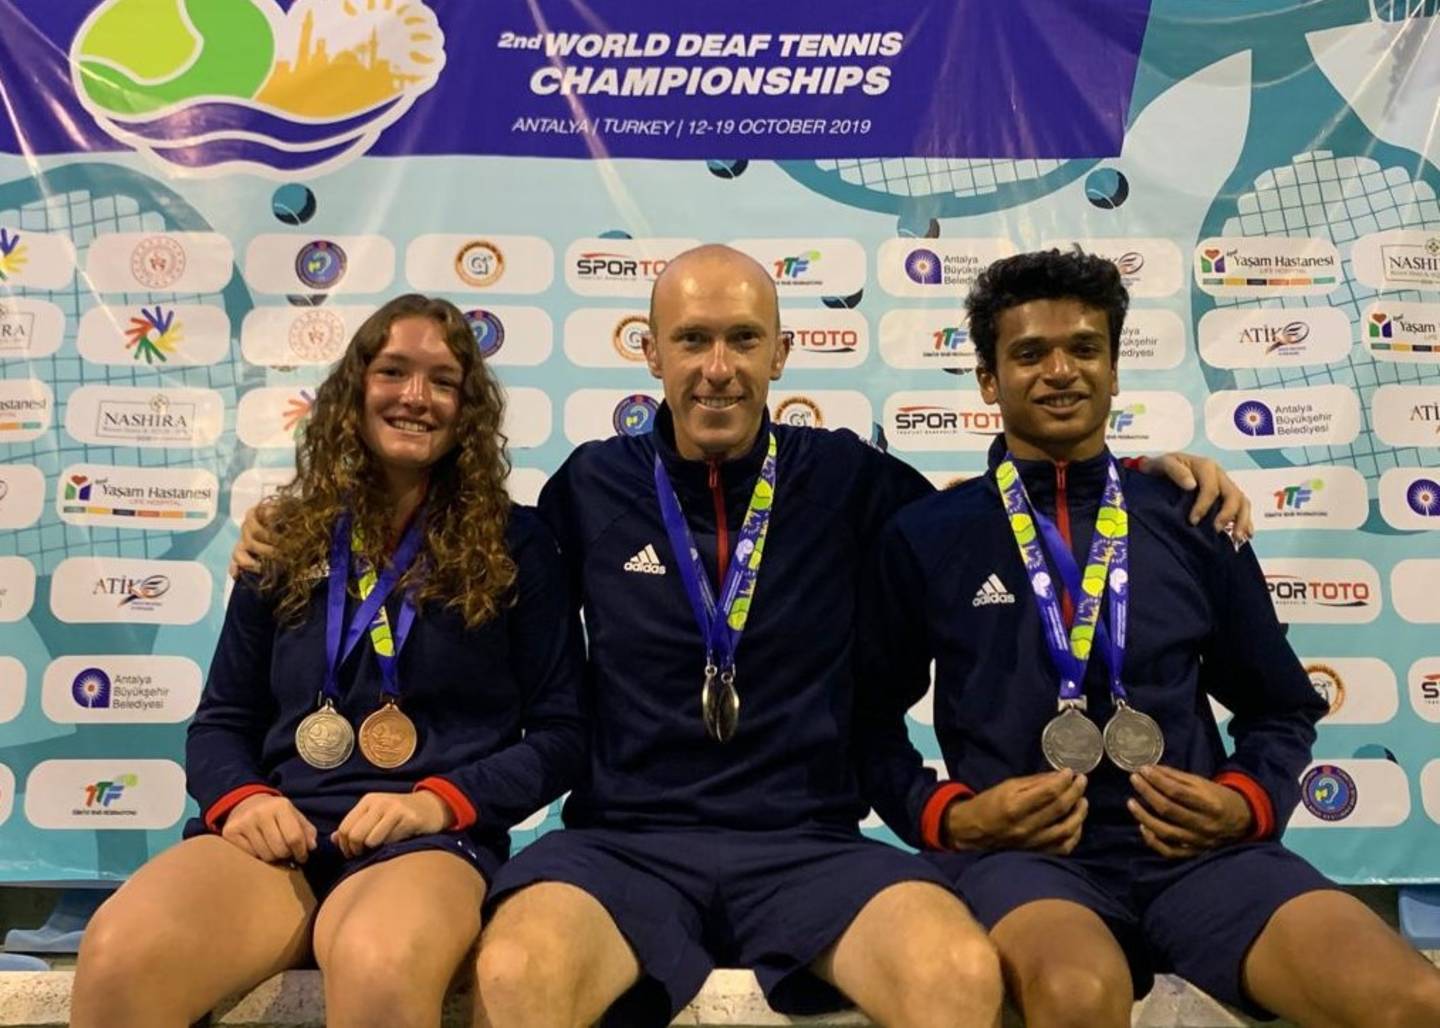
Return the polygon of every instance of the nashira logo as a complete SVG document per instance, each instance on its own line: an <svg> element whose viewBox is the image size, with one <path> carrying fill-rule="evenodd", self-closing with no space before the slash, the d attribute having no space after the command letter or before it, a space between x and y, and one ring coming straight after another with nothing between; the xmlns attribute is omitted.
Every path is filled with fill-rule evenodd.
<svg viewBox="0 0 1440 1028"><path fill-rule="evenodd" d="M107 0L96 7L75 34L70 51L71 76L78 99L107 135L184 171L198 175L243 169L278 178L297 171L332 168L362 154L436 82L445 64L444 37L436 16L422 0L297 0L287 13L276 0Z"/></svg>

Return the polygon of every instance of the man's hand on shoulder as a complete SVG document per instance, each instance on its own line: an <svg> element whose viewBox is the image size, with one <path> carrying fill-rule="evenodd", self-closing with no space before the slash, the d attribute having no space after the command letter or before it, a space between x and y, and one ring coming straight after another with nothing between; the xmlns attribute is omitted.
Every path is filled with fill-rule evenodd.
<svg viewBox="0 0 1440 1028"><path fill-rule="evenodd" d="M1143 458L1139 465L1144 474L1167 477L1184 491L1196 493L1189 518L1191 524L1198 524L1218 498L1222 502L1213 522L1216 532L1229 531L1237 547L1250 540L1254 533L1250 500L1217 462L1209 458L1183 453L1172 453L1156 458Z"/></svg>
<svg viewBox="0 0 1440 1028"><path fill-rule="evenodd" d="M237 578L243 572L259 573L262 561L274 554L276 538L271 528L272 507L262 502L248 511L242 524L240 538L232 552L228 570L230 578Z"/></svg>

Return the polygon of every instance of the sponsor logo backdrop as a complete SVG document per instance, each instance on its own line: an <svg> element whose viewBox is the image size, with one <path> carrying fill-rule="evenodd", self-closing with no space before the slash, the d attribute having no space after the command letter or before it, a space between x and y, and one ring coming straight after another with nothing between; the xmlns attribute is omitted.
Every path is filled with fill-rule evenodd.
<svg viewBox="0 0 1440 1028"><path fill-rule="evenodd" d="M205 26L154 18L154 3L0 0L0 62L12 69L0 132L0 880L118 879L175 839L184 814L182 743L229 597L223 568L245 510L286 481L316 387L358 323L392 294L414 288L454 299L507 387L516 498L529 503L577 442L651 427L659 387L643 365L644 297L667 261L698 240L731 240L773 274L796 349L771 406L786 423L852 430L946 485L979 472L999 415L979 401L959 299L985 262L1029 247L1081 245L1118 263L1134 296L1110 438L1121 453L1185 447L1222 458L1253 495L1268 586L1313 682L1330 703L1287 842L1342 881L1433 879L1440 836L1440 601L1440 137L1433 117L1440 91L1440 19L1389 1L1273 4L1253 18L1220 2L1126 0L1081 23L1068 3L831 3L822 21L802 8L609 5L607 26L570 0L353 6L318 0L228 0ZM927 696L910 725L924 757L937 760ZM521 846L560 822L555 803L516 830ZM1076 60L1036 63L1029 55L1062 51Z"/></svg>

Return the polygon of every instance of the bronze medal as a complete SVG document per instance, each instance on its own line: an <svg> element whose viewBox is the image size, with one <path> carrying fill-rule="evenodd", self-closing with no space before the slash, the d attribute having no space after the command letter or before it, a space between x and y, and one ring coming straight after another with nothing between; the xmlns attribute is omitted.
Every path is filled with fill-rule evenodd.
<svg viewBox="0 0 1440 1028"><path fill-rule="evenodd" d="M340 766L350 757L355 744L355 733L349 722L335 710L333 702L327 699L321 707L303 719L297 727L294 738L297 751L307 764L318 769L327 770Z"/></svg>
<svg viewBox="0 0 1440 1028"><path fill-rule="evenodd" d="M412 757L417 747L418 737L417 729L409 717L403 713L393 701L387 701L381 708L368 716L361 725L359 732L359 746L362 753L371 764L386 770L400 767Z"/></svg>

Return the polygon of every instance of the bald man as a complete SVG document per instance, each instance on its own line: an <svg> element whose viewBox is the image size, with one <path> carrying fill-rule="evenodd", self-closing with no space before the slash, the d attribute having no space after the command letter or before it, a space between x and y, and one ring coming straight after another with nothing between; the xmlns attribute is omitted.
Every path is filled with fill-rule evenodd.
<svg viewBox="0 0 1440 1028"><path fill-rule="evenodd" d="M665 395L653 433L585 444L560 468L541 494L540 509L561 542L584 608L589 644L593 756L590 778L564 807L565 830L546 835L503 867L495 880L478 962L477 1019L493 1028L587 1025L603 1017L631 1028L667 1024L717 965L753 968L773 1007L791 1013L821 1012L851 1001L887 1027L998 1024L1002 987L997 957L976 923L923 860L860 835L857 823L869 807L857 791L851 732L873 727L852 725L851 635L858 569L867 546L897 509L933 490L919 473L845 432L773 425L765 407L770 382L780 377L788 355L773 280L753 259L724 246L703 246L673 260L654 286L645 356Z"/></svg>

